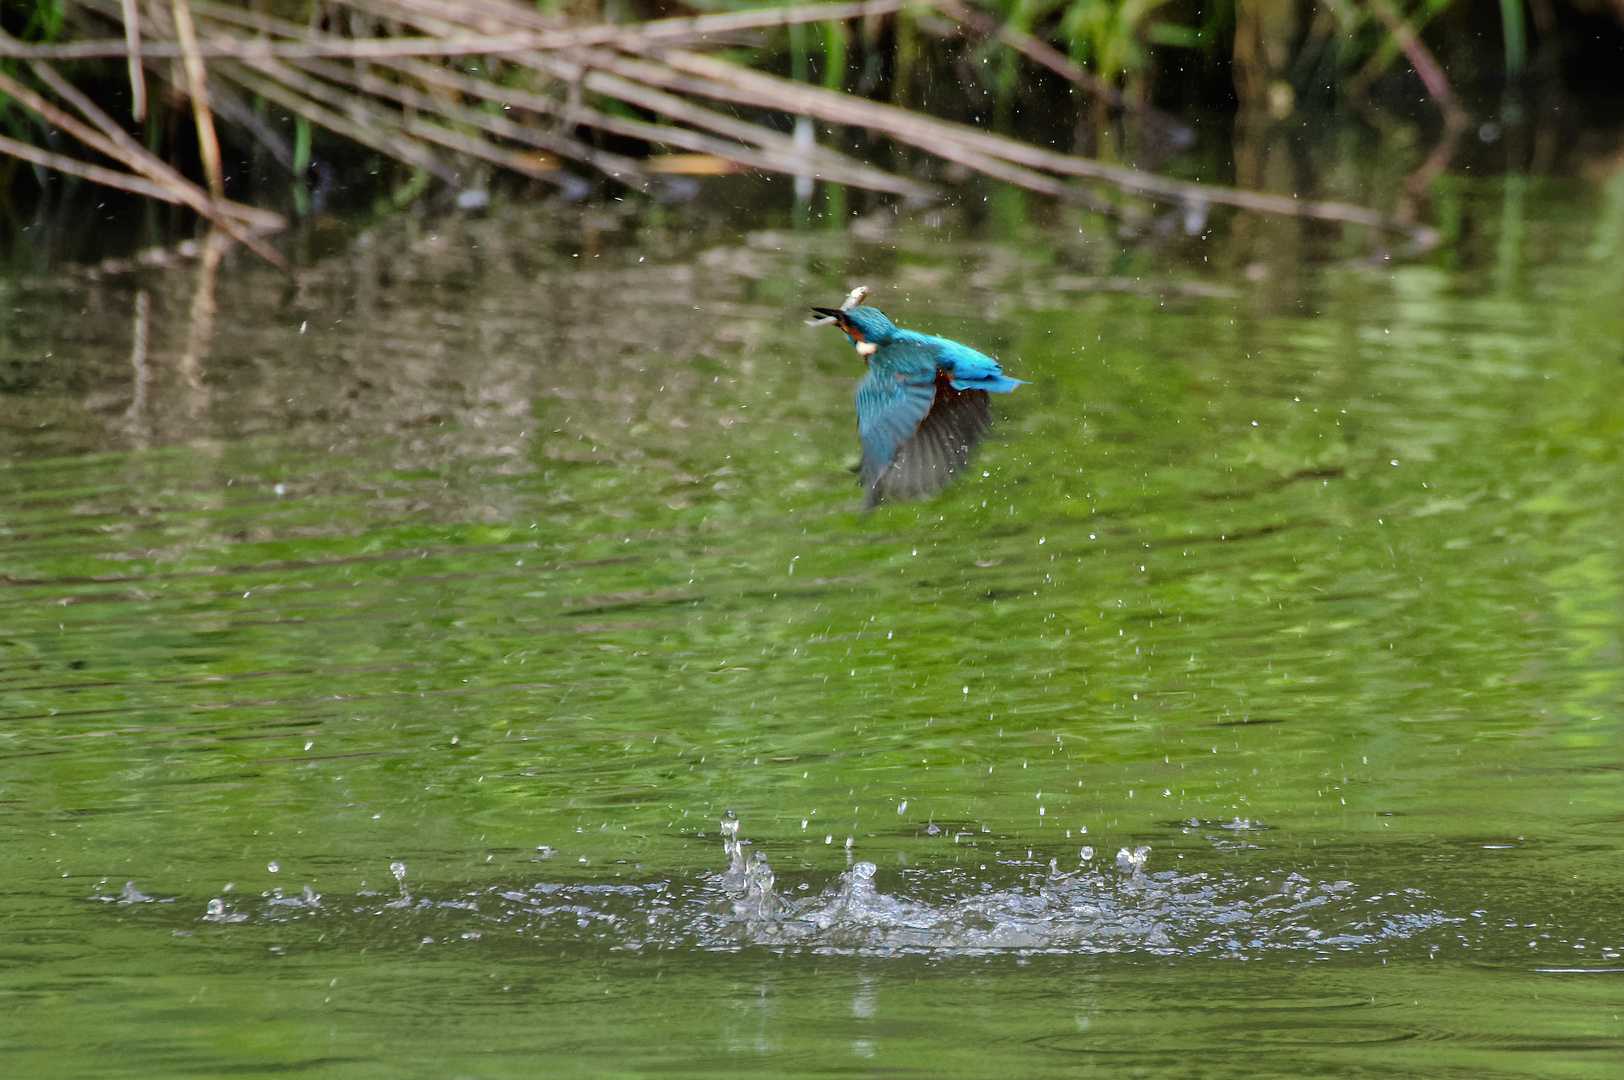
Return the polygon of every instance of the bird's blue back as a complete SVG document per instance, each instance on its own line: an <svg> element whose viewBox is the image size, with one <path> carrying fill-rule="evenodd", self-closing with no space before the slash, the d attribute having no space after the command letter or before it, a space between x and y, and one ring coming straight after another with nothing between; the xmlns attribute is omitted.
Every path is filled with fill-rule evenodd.
<svg viewBox="0 0 1624 1080"><path fill-rule="evenodd" d="M997 361L964 344L938 336L897 329L890 343L882 343L870 361L870 369L896 346L906 344L921 348L929 355L933 369L940 367L949 378L955 390L979 389L994 392L1010 392L1023 381L1004 376ZM912 356L919 356L912 350L905 350ZM919 363L917 359L902 362Z"/></svg>

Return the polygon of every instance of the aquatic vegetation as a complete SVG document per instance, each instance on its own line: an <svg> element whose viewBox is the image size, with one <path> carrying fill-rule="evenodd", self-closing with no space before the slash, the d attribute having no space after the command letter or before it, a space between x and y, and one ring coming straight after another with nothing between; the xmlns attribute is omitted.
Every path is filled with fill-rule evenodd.
<svg viewBox="0 0 1624 1080"><path fill-rule="evenodd" d="M1114 86L1127 86L1135 98L1142 99L1148 95L1152 39L1170 43L1194 40L1192 30L1158 19L1171 0L1011 0L1007 23L1028 30L1040 23L1053 21L1055 36L1065 43L1070 57Z"/></svg>

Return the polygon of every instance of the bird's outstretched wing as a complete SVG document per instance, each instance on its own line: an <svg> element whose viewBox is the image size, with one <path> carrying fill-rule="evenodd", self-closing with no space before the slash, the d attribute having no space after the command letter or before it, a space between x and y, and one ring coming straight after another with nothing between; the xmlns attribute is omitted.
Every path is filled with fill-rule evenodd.
<svg viewBox="0 0 1624 1080"><path fill-rule="evenodd" d="M875 483L891 464L902 444L912 438L936 397L936 352L926 344L908 341L885 346L869 357L868 370L857 383L857 436L863 445L863 461L858 471L865 490L872 496Z"/></svg>
<svg viewBox="0 0 1624 1080"><path fill-rule="evenodd" d="M945 375L938 384L933 405L912 436L902 443L888 468L882 471L873 485L865 491L864 508L869 509L885 498L910 498L929 494L943 487L953 475L966 465L975 446L990 425L991 415L988 393L983 390L953 390Z"/></svg>
<svg viewBox="0 0 1624 1080"><path fill-rule="evenodd" d="M856 399L862 455L860 474L866 510L887 497L913 497L939 490L968 460L971 451L990 423L990 410L985 390L955 388L950 373L937 367L941 351L937 341L925 339L917 341L898 341L883 346L870 357L868 371L856 387Z"/></svg>

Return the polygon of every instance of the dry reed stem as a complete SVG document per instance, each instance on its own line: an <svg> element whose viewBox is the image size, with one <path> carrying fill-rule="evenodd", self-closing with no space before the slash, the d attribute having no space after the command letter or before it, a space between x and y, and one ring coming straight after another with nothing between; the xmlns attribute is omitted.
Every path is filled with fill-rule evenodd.
<svg viewBox="0 0 1624 1080"><path fill-rule="evenodd" d="M803 175L809 174L870 189L895 192L923 202L934 194L928 187L851 159L829 148L814 145L811 151L778 132L703 108L644 84L629 102L782 153L783 165L773 170ZM500 55L517 66L549 72L576 88L618 97L638 80L606 80L594 68L602 65L577 63L578 57L609 55L601 51L576 49L564 54L534 49ZM422 12L411 20L420 30L436 35L455 35L467 24L448 19L444 6L434 0L352 0L353 5L377 13L388 11L400 16L403 10ZM814 21L813 15L835 6L857 8L864 5L816 5L792 10L799 21ZM738 13L725 28L736 29L736 19L760 13ZM732 158L746 164L743 153L733 152ZM644 37L655 38L662 36L658 30ZM723 25L714 20L704 25L714 27ZM579 113L581 106L575 102L570 107ZM879 7L871 4L866 10L877 12Z"/></svg>
<svg viewBox="0 0 1624 1080"><path fill-rule="evenodd" d="M820 146L809 153L786 135L702 108L681 98L613 76L583 69L550 53L528 51L521 56L525 66L552 73L559 78L680 120L756 144L755 150L671 126L611 115L578 103L568 105L545 95L510 88L424 61L398 58L380 60L380 64L413 77L421 82L619 134L723 157L756 170L805 175L925 201L933 194L929 188ZM421 96L387 81L362 83L338 65L296 60L293 66L427 112L450 115L495 134L586 162L621 180L642 174L636 162L561 136L543 134L484 113ZM254 14L244 20L233 15L229 21L308 42L320 35L307 28L269 16ZM467 151L504 165L508 159L475 149ZM216 5L199 3L198 8L212 18L219 9ZM423 137L440 142L430 130Z"/></svg>
<svg viewBox="0 0 1624 1080"><path fill-rule="evenodd" d="M730 135L751 138L764 148L760 151L682 129L608 114L583 105L565 105L553 97L505 87L427 62L398 59L381 63L423 83L587 125L615 133L724 157L750 168L783 173L809 173L828 180L920 198L930 195L926 188L823 148L809 158L784 135L736 119L708 114L715 126L728 126ZM635 160L598 150L571 138L518 125L504 118L439 100L376 77L357 76L339 65L305 60L294 64L313 74L427 112L446 115L494 134L589 163L607 174L642 188L644 171ZM705 123L704 110L671 95L660 95L660 100L643 99L646 107L682 112L685 119ZM264 15L254 20L267 31L309 38L311 31ZM505 166L512 160L509 153L458 144L457 148ZM435 132L423 131L425 138L435 139ZM522 172L552 178L521 167Z"/></svg>
<svg viewBox="0 0 1624 1080"><path fill-rule="evenodd" d="M845 95L764 75L759 94L716 80L703 80L646 60L635 60L595 50L585 62L631 80L727 101L809 115L834 123L850 123L888 134L895 140L924 149L935 156L1029 190L1068 200L1104 213L1115 213L1113 208L1084 190L1044 175L977 148L954 138L908 138L905 127L862 120L851 121L818 106L829 97L846 100ZM894 106L876 106L909 119L928 119ZM940 120L930 120L943 126L946 133L972 130ZM815 91L820 97L811 100L800 91ZM860 96L848 101L876 104Z"/></svg>
<svg viewBox="0 0 1624 1080"><path fill-rule="evenodd" d="M649 109L663 117L704 128L757 146L772 159L768 171L809 175L870 190L893 193L915 201L926 201L935 195L930 187L885 171L815 143L811 148L797 145L791 137L756 124L710 110L656 88L607 72L591 69L557 57L527 54L525 59L539 69L548 70L567 82L577 82L582 88ZM712 148L702 148L680 129L634 120L635 129L620 123L620 119L596 113L617 126L604 129L691 149L704 149L746 164L747 151L730 144L721 143ZM678 135L652 133L651 128Z"/></svg>
<svg viewBox="0 0 1624 1080"><path fill-rule="evenodd" d="M198 212L213 220L219 220L229 233L234 221L256 232L274 232L285 228L286 222L279 214L226 200L209 200L205 193L183 175L139 144L80 90L48 64L34 62L30 68L45 85L89 120L110 145L110 149L86 142L108 156L127 164L135 171L176 191L189 206L194 198L203 202ZM70 133L83 130L83 125L65 114L74 127ZM36 100L49 107L49 102L35 96Z"/></svg>
<svg viewBox="0 0 1624 1080"><path fill-rule="evenodd" d="M223 173L219 145L207 94L205 62L198 52L198 45L188 0L172 0L174 25L183 55L184 68L198 136L200 154L210 192L217 199L224 199Z"/></svg>
<svg viewBox="0 0 1624 1080"><path fill-rule="evenodd" d="M423 95L404 86L318 60L305 60L290 64L307 72L379 96L388 97L411 108L456 119L494 134L586 163L639 189L647 186L643 168L635 160L600 150L567 136L542 131L443 100ZM538 179L560 184L562 179L555 169L541 166L531 158L408 116L397 121L405 132ZM254 14L251 20L257 29L307 41L321 36L318 32L273 17ZM411 74L424 83L443 80L434 73L446 71L433 64L405 59L383 60L380 65ZM340 107L351 98L336 99L318 81L302 81L297 89ZM278 78L289 65L254 64L269 77ZM221 9L211 4L202 6L211 18ZM480 79L467 81L490 87ZM233 18L229 21L239 23L250 21ZM547 98L556 112L557 103Z"/></svg>
<svg viewBox="0 0 1624 1080"><path fill-rule="evenodd" d="M1255 211L1343 222L1410 233L1419 245L1436 242L1435 231L1416 228L1380 211L1338 202L1295 199L1263 193L1176 180L1126 167L1059 153L876 102L785 80L682 50L655 50L656 57L679 74L661 73L656 65L623 59L603 49L574 49L569 57L591 67L621 74L636 82L738 103L815 116L827 122L865 127L947 159L1030 189L1103 208L1092 195L1040 173L1051 172L1103 181L1129 193L1185 203L1217 203ZM355 0L358 5L376 11L406 9L429 13L412 21L431 33L454 34L464 26L436 0ZM529 50L503 56L531 67L541 53ZM703 81L680 77L697 74Z"/></svg>
<svg viewBox="0 0 1624 1080"><path fill-rule="evenodd" d="M260 32L269 37L136 43L144 58L179 55L195 66L206 56L227 57L234 80L314 123L456 184L460 177L424 144L430 142L536 176L535 162L486 141L478 132L585 160L613 175L633 176L628 160L387 79L322 63L321 57L376 61L429 87L470 95L615 133L728 158L742 164L924 197L929 189L822 147L797 147L789 137L688 100L687 95L816 118L828 124L858 126L1007 182L1109 212L1113 209L1067 177L1103 182L1129 194L1192 204L1223 204L1250 210L1406 231L1423 246L1437 235L1368 208L1343 203L1306 200L1183 181L1054 151L888 105L757 72L674 46L755 27L870 17L902 11L904 0L872 0L659 20L637 27L575 26L510 0L348 0L347 9L384 21L392 38L345 38L204 0L171 0L224 27ZM487 54L564 80L565 100L508 88L413 57ZM1112 91L1040 40L1005 27L999 38L1029 58L1100 92ZM582 90L624 100L701 131L611 115L580 103ZM113 49L98 55L132 55L126 43L93 42L51 47L51 57L84 46ZM934 0L936 6L970 24L980 19L956 0ZM131 0L78 0L82 5L109 15ZM0 37L0 55L28 55L34 48ZM372 96L397 102L405 112L378 104ZM402 26L428 36L402 38ZM704 130L747 144L734 146ZM351 33L367 32L352 17Z"/></svg>
<svg viewBox="0 0 1624 1080"><path fill-rule="evenodd" d="M1437 241L1434 230L1417 228L1379 211L1340 202L1307 200L1177 180L1126 167L1056 152L880 103L774 77L682 50L658 50L659 65L626 59L601 49L578 49L569 56L585 65L623 75L632 81L721 100L815 116L827 122L864 127L1020 186L1102 208L1090 194L1040 174L1051 172L1103 181L1129 193L1185 203L1217 203L1250 210L1355 224L1409 233L1423 247ZM400 7L434 13L431 24L419 27L434 33L456 33L462 25L446 18L443 6L428 0L356 0L373 11ZM539 54L531 50L520 54L503 54L511 61L532 66ZM667 66L676 70L668 74L658 69Z"/></svg>
<svg viewBox="0 0 1624 1080"><path fill-rule="evenodd" d="M411 166L427 171L454 187L462 186L460 174L420 141L401 130L401 116L364 100L339 94L320 81L289 69L277 60L259 60L252 63L227 62L231 78L245 87L318 125ZM350 112L350 116L341 115L313 101L313 97Z"/></svg>
<svg viewBox="0 0 1624 1080"><path fill-rule="evenodd" d="M132 116L136 122L144 121L146 110L146 90L141 52L141 32L138 0L121 0L127 52L127 65L132 94Z"/></svg>
<svg viewBox="0 0 1624 1080"><path fill-rule="evenodd" d="M558 115L610 132L730 158L738 163L772 172L807 175L922 201L934 195L930 188L846 156L826 146L798 147L790 136L704 108L675 95L582 66L550 54L530 52L520 57L524 65L550 74L567 83L650 110L666 118L710 130L758 147L760 151L663 124L614 116L577 103L566 105L545 95L513 90L426 64L421 66L442 73L441 79L467 93L538 112Z"/></svg>
<svg viewBox="0 0 1624 1080"><path fill-rule="evenodd" d="M893 13L905 7L903 0L868 0L864 2L825 4L652 21L637 29L611 25L497 34L375 39L347 39L328 35L324 40L278 43L257 40L198 42L196 55L211 59L306 59L329 58L381 59L394 57L479 55L532 49L559 50L599 44L638 52L669 42L779 26L870 17ZM151 42L133 47L127 38L44 45L13 42L0 43L0 57L59 60L129 57L133 51L154 58L186 58L189 54L186 43ZM195 13L252 27L255 13L236 11L228 15L223 5L195 3ZM387 9L373 5L378 14Z"/></svg>
<svg viewBox="0 0 1624 1080"><path fill-rule="evenodd" d="M569 21L561 16L547 14L528 4L509 0L371 0L366 3L352 3L348 6L374 11L383 18L404 19L409 13L454 24L487 34L511 31L515 28L534 31L555 31L569 27Z"/></svg>
<svg viewBox="0 0 1624 1080"><path fill-rule="evenodd" d="M682 73L698 77L684 89L722 99L815 115L829 122L867 127L944 157L944 145L976 152L1031 168L1104 181L1128 193L1182 202L1216 203L1256 211L1355 224L1410 233L1419 245L1437 242L1434 230L1419 228L1372 209L1339 202L1308 200L1178 180L1130 168L1047 150L1017 140L911 112L896 107L802 84L791 84L708 57L673 49L662 56L665 64Z"/></svg>
<svg viewBox="0 0 1624 1080"><path fill-rule="evenodd" d="M433 114L539 149L586 162L634 186L643 187L646 181L641 164L632 159L601 151L567 136L522 125L507 118L449 102L375 75L359 73L347 66L318 60L306 60L295 65L309 74L379 97L391 99L413 110ZM525 163L511 151L442 126L403 114L404 129L425 139L505 167L511 167L535 178L558 183L557 170ZM413 71L422 81L437 81L430 71Z"/></svg>
<svg viewBox="0 0 1624 1080"><path fill-rule="evenodd" d="M851 169L811 163L803 156L792 157L774 148L759 150L688 130L625 117L617 117L582 104L566 104L540 94L506 88L429 64L412 64L408 61L397 69L423 80L457 92L478 95L491 101L592 126L597 129L724 158L750 168L774 172L814 171L827 179L895 191L898 184L875 183L871 172L854 162ZM506 122L502 127L492 125L487 129L510 138L524 137L506 129L519 126ZM634 173L642 173L642 165L629 159L622 159ZM477 110L468 110L478 117L488 117ZM582 154L570 154L586 160Z"/></svg>
<svg viewBox="0 0 1624 1080"><path fill-rule="evenodd" d="M642 187L642 167L633 159L603 151L567 136L540 131L441 100L415 95L407 88L319 61L294 61L290 66L272 62L251 64L265 76L285 82L281 74L297 67L366 92L401 100L401 95L411 96L410 106L439 116L443 114L519 142L585 162L636 187ZM483 143L437 125L379 110L368 115L399 126L398 133L433 142L535 178L559 184L561 179L554 168L542 167L522 154ZM222 21L307 42L325 36L306 27L272 17L201 2L195 5L206 18L225 16ZM337 109L353 107L358 99L336 96L319 82L301 77L291 92L319 98ZM407 60L385 61L380 65L414 73L421 80L431 79L439 67ZM407 162L428 169L446 180L445 174L425 162ZM301 114L319 124L317 112ZM372 147L389 154L381 145Z"/></svg>
<svg viewBox="0 0 1624 1080"><path fill-rule="evenodd" d="M178 361L178 369L195 395L205 402L209 392L202 378L202 362L209 354L214 333L217 310L215 291L218 270L227 243L219 230L211 230L204 238L198 268L197 283L189 313L190 317L186 345Z"/></svg>
<svg viewBox="0 0 1624 1080"><path fill-rule="evenodd" d="M95 165L38 148L0 135L0 152L27 162L60 172L90 180L95 183L172 203L179 203L183 201L168 187L140 177Z"/></svg>
<svg viewBox="0 0 1624 1080"><path fill-rule="evenodd" d="M211 200L206 193L139 146L79 91L47 65L35 61L33 68L40 78L105 131L118 134L102 134L51 103L43 97L0 71L0 91L97 152L129 167L166 192L163 200L187 205L268 260L283 268L286 264L279 254L249 228L247 222L282 225L281 216L221 200ZM123 178L123 182L110 185L132 191L129 177L87 165L68 171L91 179L90 169L98 169L96 176L107 174Z"/></svg>

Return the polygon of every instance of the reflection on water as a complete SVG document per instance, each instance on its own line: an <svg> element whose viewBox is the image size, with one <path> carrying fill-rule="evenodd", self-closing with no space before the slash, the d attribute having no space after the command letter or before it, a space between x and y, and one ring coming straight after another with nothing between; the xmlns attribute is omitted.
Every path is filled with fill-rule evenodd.
<svg viewBox="0 0 1624 1080"><path fill-rule="evenodd" d="M1618 908L1621 485L1624 186L1611 176L1455 184L1451 246L1427 260L1374 258L1367 239L1289 223L1124 237L1066 213L1034 213L993 243L950 213L894 214L857 232L709 232L620 217L591 229L521 209L326 238L290 283L207 243L173 260L5 281L0 315L0 837L1 908L16 959L0 973L0 1038L31 1076L72 1070L128 1044L118 1075L242 1072L247 1062L348 1077L490 1061L492 1074L532 1072L538 1055L625 1074L808 1072L806 1062L954 1076L1050 1076L1094 1064L1169 1075L1294 1076L1382 1068L1386 1076L1603 1074L1621 1044L1606 978L1624 944ZM872 283L899 320L983 347L1030 387L1002 401L974 466L933 499L857 513L849 350L800 325L805 306ZM730 807L750 829L749 846L712 824Z"/></svg>

